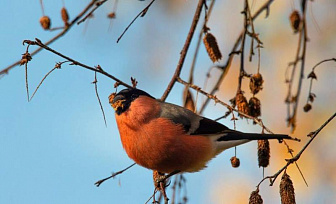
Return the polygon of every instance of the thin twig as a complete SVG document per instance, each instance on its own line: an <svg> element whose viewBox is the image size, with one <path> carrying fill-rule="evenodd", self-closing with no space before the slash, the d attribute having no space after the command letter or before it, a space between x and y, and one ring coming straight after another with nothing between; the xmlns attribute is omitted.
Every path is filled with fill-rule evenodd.
<svg viewBox="0 0 336 204"><path fill-rule="evenodd" d="M204 3L205 0L199 0L194 16L192 22L188 35L180 55L180 58L177 67L173 76L164 93L161 98L162 101L165 101L169 94L175 83L179 77L184 63L185 59L187 53L193 36L197 25L199 20L199 19Z"/></svg>
<svg viewBox="0 0 336 204"><path fill-rule="evenodd" d="M149 4L149 5L144 8L131 22L125 29L122 34L121 34L117 40L117 44L118 43L130 27L135 21L135 20L141 16L142 17L146 14L151 5L156 1L154 0L152 0Z"/></svg>
<svg viewBox="0 0 336 204"><path fill-rule="evenodd" d="M100 108L102 112L105 125L107 128L107 124L105 115L103 107L98 93L98 90L97 81L98 83L97 78L97 72L93 72L95 73L95 77L93 82L92 83L94 84L96 96L98 100ZM98 69L101 67L98 65L97 68Z"/></svg>
<svg viewBox="0 0 336 204"><path fill-rule="evenodd" d="M113 14L113 18L117 18L116 17L116 15L118 4L118 0L115 0L113 5L112 12L108 15ZM112 27L112 25L113 19L111 19L110 22L108 29L109 32ZM110 18L109 15L108 17Z"/></svg>
<svg viewBox="0 0 336 204"><path fill-rule="evenodd" d="M42 11L42 15L45 16L44 8L43 1L44 0L40 0L41 9Z"/></svg>
<svg viewBox="0 0 336 204"><path fill-rule="evenodd" d="M333 120L336 115L336 111L322 126L315 131L311 132L309 135L313 136L311 138L295 156L290 159L286 160L287 162L279 171L274 174L275 175L265 177L258 183L257 188L259 188L260 184L267 179L271 180L270 181L270 186L272 186L279 175L290 165L298 160L300 160L299 159L303 153L307 148L320 132L329 122Z"/></svg>
<svg viewBox="0 0 336 204"><path fill-rule="evenodd" d="M43 78L36 88L30 99L30 102L35 95L37 91L44 81L48 76L50 74L56 69L58 68L56 66L48 72Z"/></svg>
<svg viewBox="0 0 336 204"><path fill-rule="evenodd" d="M82 63L79 62L67 56L66 56L42 43L39 39L35 38L35 41L25 40L24 39L24 43L26 43L30 45L36 45L57 55L71 62L72 62L73 65L77 65L89 70L100 73L112 79L122 85L128 88L132 88L133 87L115 77L112 75L106 72L101 68L99 69L94 68L96 67L91 67Z"/></svg>
<svg viewBox="0 0 336 204"><path fill-rule="evenodd" d="M190 70L188 83L193 83L193 75L196 64L197 58L199 51L200 46L202 41L202 37L204 32L203 29L202 29L201 29L199 34L197 43L195 51L193 58L191 67ZM205 20L203 24L203 28L206 26L208 21L210 17L216 0L212 0L207 13L207 18L205 18Z"/></svg>
<svg viewBox="0 0 336 204"><path fill-rule="evenodd" d="M246 74L244 67L244 63L245 59L244 58L244 54L245 46L246 36L248 32L247 29L249 25L247 21L248 21L248 16L247 18L248 12L248 0L245 0L244 3L244 9L242 13L244 14L244 32L242 37L240 51L239 50L240 56L240 70L238 80L237 94L240 93L241 93L241 89L242 81L243 77L247 75ZM252 41L253 43L253 40Z"/></svg>
<svg viewBox="0 0 336 204"><path fill-rule="evenodd" d="M336 62L336 58L330 58L332 59L327 59L323 60L318 63L312 68L312 72L310 73L313 73L315 75L315 79L314 77L310 77L311 74L308 75L308 78L311 78L310 81L309 91L307 99L307 103L312 100L314 100L309 98L314 97L314 96L312 92L312 88L313 80L316 79L315 71L315 67L316 68L320 65L326 62L332 61Z"/></svg>
<svg viewBox="0 0 336 204"><path fill-rule="evenodd" d="M29 103L29 95L28 80L28 63L29 62L25 63L25 79L26 87L27 99Z"/></svg>
<svg viewBox="0 0 336 204"><path fill-rule="evenodd" d="M107 1L109 0L103 0L98 2L97 3L96 1L95 6L84 18L77 22L77 26L78 25L83 22L93 14L96 9L97 9Z"/></svg>
<svg viewBox="0 0 336 204"><path fill-rule="evenodd" d="M45 41L45 45L48 45L52 43L61 37L68 32L73 25L91 8L95 4L96 0L92 0L74 19L70 22L68 26L64 27L64 30L63 30L55 36L46 42ZM20 60L12 64L0 71L0 76L8 73L10 70L18 65L20 65ZM33 56L43 49L41 48L42 47L38 48L31 53L31 56Z"/></svg>
<svg viewBox="0 0 336 204"><path fill-rule="evenodd" d="M256 40L258 44L257 46L258 52L258 60L259 58L258 65L258 72L259 74L260 62L260 48L262 47L261 45L263 44L258 37L258 34L255 32L254 23L252 19L251 9L247 0L247 7L248 21L252 31L252 33L248 33L251 38L251 43L250 50L249 61L252 61L252 58L254 54L253 48L254 50L254 40Z"/></svg>
<svg viewBox="0 0 336 204"><path fill-rule="evenodd" d="M153 197L155 201L155 195L158 190L156 187L153 194L150 198L149 196L149 199L144 203L147 204ZM158 203L154 201L153 204Z"/></svg>
<svg viewBox="0 0 336 204"><path fill-rule="evenodd" d="M106 178L100 180L95 183L96 186L98 187L105 181L109 179L113 178L118 175L121 174L135 165L137 163L133 163L133 164L122 170L112 174L112 175Z"/></svg>
<svg viewBox="0 0 336 204"><path fill-rule="evenodd" d="M302 0L302 26L300 32L299 42L298 49L296 57L296 60L292 63L293 69L292 73L292 77L289 83L289 88L291 89L293 81L295 69L298 62L302 63L301 64L299 77L296 95L294 96L291 95L291 90L289 90L287 96L286 101L288 108L288 116L287 121L288 126L291 126L291 131L294 132L296 127L296 121L297 113L299 102L299 100L302 88L302 84L304 76L305 62L307 45L308 39L308 35L306 19L306 14L307 0ZM290 107L292 104L292 112L290 111ZM302 46L302 50L300 51L301 46Z"/></svg>
<svg viewBox="0 0 336 204"><path fill-rule="evenodd" d="M59 26L61 27L57 27L49 28L48 31L53 31L60 30L66 28L63 26Z"/></svg>
<svg viewBox="0 0 336 204"><path fill-rule="evenodd" d="M239 45L239 43L240 43L244 33L244 29L243 29L236 40L234 45L228 58L225 64L221 66L216 66L222 70L222 72L216 83L212 89L209 93L212 95L216 93L218 90L222 82L230 68L234 55L235 54L231 54L236 52ZM252 21L259 17L260 14L264 11L266 11L266 17L267 17L269 13L269 9L270 5L275 1L273 0L269 0L262 5L252 17ZM207 98L203 105L202 105L200 110L199 113L202 114L211 99Z"/></svg>

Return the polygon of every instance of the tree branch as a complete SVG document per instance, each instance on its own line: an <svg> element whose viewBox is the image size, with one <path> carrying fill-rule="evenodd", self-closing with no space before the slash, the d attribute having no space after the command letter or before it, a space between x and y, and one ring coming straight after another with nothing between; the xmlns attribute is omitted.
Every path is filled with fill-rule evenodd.
<svg viewBox="0 0 336 204"><path fill-rule="evenodd" d="M73 65L77 65L89 70L96 72L97 72L108 77L122 85L128 88L132 88L132 86L131 86L117 78L110 74L106 72L101 68L99 69L94 68L96 67L91 67L82 63L79 62L54 50L41 42L39 39L35 38L35 41L26 40L25 39L23 43L26 43L30 45L36 45L40 47L42 50L42 48L51 52L73 63Z"/></svg>
<svg viewBox="0 0 336 204"><path fill-rule="evenodd" d="M270 186L272 186L279 175L290 165L295 162L299 160L299 159L303 153L311 143L321 131L327 124L333 120L336 115L336 111L322 126L315 131L312 132L307 135L312 137L311 138L295 156L290 159L285 160L288 162L278 171L274 175L265 177L261 180L257 186L258 189L260 185L260 184L267 179L271 180L270 181Z"/></svg>
<svg viewBox="0 0 336 204"><path fill-rule="evenodd" d="M241 41L244 34L244 30L246 29L243 29L236 40L234 45L225 64L221 66L216 66L223 71L216 83L212 89L209 93L213 95L214 94L218 91L219 87L221 84L230 68L234 55L233 53L236 53L238 46ZM261 13L266 10L266 17L268 16L269 12L269 8L271 4L272 4L274 0L270 0L266 2L265 2L252 17L252 21L253 21L258 18ZM210 101L210 100L208 97L201 107L199 113L202 114L206 107Z"/></svg>
<svg viewBox="0 0 336 204"><path fill-rule="evenodd" d="M165 101L169 94L175 83L179 77L184 63L185 59L187 53L193 36L197 25L199 20L199 19L204 3L205 0L199 0L193 19L192 24L189 31L188 35L182 50L181 53L180 59L178 63L177 67L174 74L163 95L161 98L162 101Z"/></svg>
<svg viewBox="0 0 336 204"><path fill-rule="evenodd" d="M89 9L95 5L96 0L92 0L67 26L65 26L63 30L58 34L45 43L45 45L48 45L52 43L61 37L68 32L71 28L81 17L85 15L85 14ZM0 76L3 75L8 74L8 73L10 70L18 65L20 65L20 60L12 64L0 71ZM31 56L33 56L42 50L41 46L40 48L38 48L31 53Z"/></svg>

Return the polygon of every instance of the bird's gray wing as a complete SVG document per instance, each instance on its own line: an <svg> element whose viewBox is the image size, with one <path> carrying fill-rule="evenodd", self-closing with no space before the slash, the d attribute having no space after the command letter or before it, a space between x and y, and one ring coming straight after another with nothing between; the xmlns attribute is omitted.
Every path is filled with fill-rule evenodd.
<svg viewBox="0 0 336 204"><path fill-rule="evenodd" d="M161 102L161 110L160 117L166 118L172 121L173 123L182 125L184 129L188 134L193 135L204 135L215 134L223 132L229 130L229 128L219 123L207 118L200 116L189 110L179 106L172 104L164 102Z"/></svg>

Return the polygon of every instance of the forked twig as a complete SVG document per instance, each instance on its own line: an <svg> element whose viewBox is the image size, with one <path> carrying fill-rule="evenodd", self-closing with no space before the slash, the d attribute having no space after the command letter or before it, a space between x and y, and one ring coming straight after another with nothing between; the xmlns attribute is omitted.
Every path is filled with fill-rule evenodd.
<svg viewBox="0 0 336 204"><path fill-rule="evenodd" d="M66 62L70 62L68 61L63 61L65 62L56 63L55 67L48 72L43 78L36 88L30 99L30 102L34 96L44 81L53 71L57 69L61 69L61 65Z"/></svg>
<svg viewBox="0 0 336 204"><path fill-rule="evenodd" d="M121 174L135 165L137 163L133 163L133 164L122 170L112 174L112 175L106 178L100 180L95 183L96 186L98 187L105 181L109 179L113 178L118 175Z"/></svg>
<svg viewBox="0 0 336 204"><path fill-rule="evenodd" d="M317 77L315 73L315 69L320 65L326 62L332 61L336 62L336 58L332 58L330 59L326 59L321 61L315 65L312 69L312 70L308 76L308 78L310 78L309 92L308 94L307 101L307 105L309 101L313 102L314 98L316 97L315 94L312 93L312 86L314 78L316 81L317 79Z"/></svg>
<svg viewBox="0 0 336 204"><path fill-rule="evenodd" d="M118 43L130 27L135 21L135 20L141 16L142 17L144 17L150 7L155 1L156 0L152 0L149 4L149 5L144 8L131 22L125 29L122 34L121 34L117 40L117 44Z"/></svg>
<svg viewBox="0 0 336 204"><path fill-rule="evenodd" d="M96 67L91 67L75 60L49 47L45 44L42 43L40 39L35 38L35 41L25 40L22 42L30 45L36 45L57 55L73 63L73 65L77 65L89 70L100 73L108 77L122 85L128 88L132 88L132 86L131 86L117 78L110 74L106 72L101 68L99 69L94 68Z"/></svg>

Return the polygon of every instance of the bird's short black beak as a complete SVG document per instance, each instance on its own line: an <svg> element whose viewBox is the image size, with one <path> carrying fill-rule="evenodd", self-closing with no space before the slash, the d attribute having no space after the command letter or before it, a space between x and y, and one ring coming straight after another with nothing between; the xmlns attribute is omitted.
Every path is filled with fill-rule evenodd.
<svg viewBox="0 0 336 204"><path fill-rule="evenodd" d="M110 100L110 104L118 115L119 115L124 111L126 107L125 103L126 101L126 97L123 95L117 95L119 94L115 95L113 99L111 101L111 97Z"/></svg>
<svg viewBox="0 0 336 204"><path fill-rule="evenodd" d="M121 100L125 100L125 96L121 95L116 95L113 100L112 99L111 105L115 104L116 102Z"/></svg>

